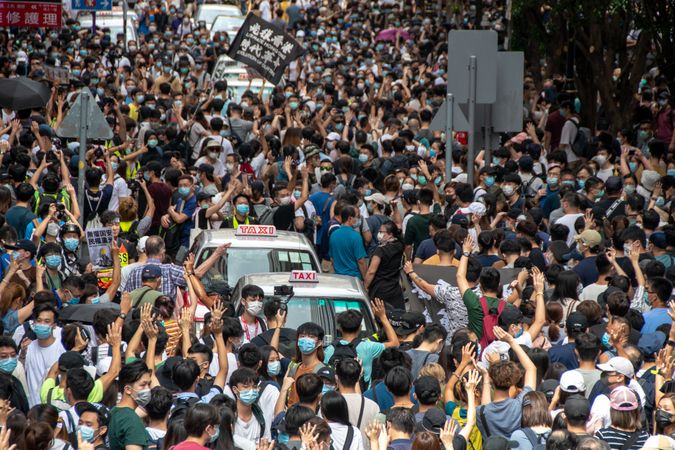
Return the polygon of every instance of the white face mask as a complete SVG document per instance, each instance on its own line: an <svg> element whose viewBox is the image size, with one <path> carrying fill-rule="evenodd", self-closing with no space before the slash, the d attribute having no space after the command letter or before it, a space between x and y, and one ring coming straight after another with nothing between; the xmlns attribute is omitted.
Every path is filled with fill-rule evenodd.
<svg viewBox="0 0 675 450"><path fill-rule="evenodd" d="M212 159L217 159L218 157L218 152L208 152L208 157Z"/></svg>
<svg viewBox="0 0 675 450"><path fill-rule="evenodd" d="M234 168L234 164L230 163L227 163L226 165L226 169L230 172L232 172Z"/></svg>
<svg viewBox="0 0 675 450"><path fill-rule="evenodd" d="M377 240L380 242L384 240L385 238L385 234L382 232L378 232L377 235Z"/></svg>
<svg viewBox="0 0 675 450"><path fill-rule="evenodd" d="M261 301L249 301L247 306L247 310L250 314L255 316L259 314L262 310L263 304Z"/></svg>
<svg viewBox="0 0 675 450"><path fill-rule="evenodd" d="M286 205L290 204L291 200L291 198L290 196L280 197L280 204L282 205Z"/></svg>

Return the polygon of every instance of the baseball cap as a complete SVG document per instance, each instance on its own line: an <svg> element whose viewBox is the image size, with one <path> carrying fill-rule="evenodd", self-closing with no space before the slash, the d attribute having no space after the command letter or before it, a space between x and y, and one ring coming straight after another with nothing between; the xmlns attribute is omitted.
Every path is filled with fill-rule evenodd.
<svg viewBox="0 0 675 450"><path fill-rule="evenodd" d="M606 363L602 364L598 364L596 367L603 372L616 372L621 374L629 378L634 377L634 369L632 363L626 358L617 356L612 358Z"/></svg>
<svg viewBox="0 0 675 450"><path fill-rule="evenodd" d="M675 450L675 440L665 435L655 435L649 437L642 448L642 450Z"/></svg>
<svg viewBox="0 0 675 450"><path fill-rule="evenodd" d="M427 431L439 435L444 426L447 419L445 413L437 408L432 408L426 411L418 428L418 431Z"/></svg>
<svg viewBox="0 0 675 450"><path fill-rule="evenodd" d="M565 372L561 375L560 382L560 387L562 391L569 393L582 393L586 391L586 387L584 379L581 373L576 370L570 370Z"/></svg>
<svg viewBox="0 0 675 450"><path fill-rule="evenodd" d="M622 177L616 176L611 176L606 180L605 185L605 187L607 191L613 191L611 192L620 191L623 187L623 181Z"/></svg>
<svg viewBox="0 0 675 450"><path fill-rule="evenodd" d="M363 200L369 201L373 201L378 204L383 205L389 204L389 200L382 194L376 192L369 196L365 196Z"/></svg>
<svg viewBox="0 0 675 450"><path fill-rule="evenodd" d="M199 201L207 199L213 197L213 194L210 194L204 191L199 191L201 192L197 193L196 200Z"/></svg>
<svg viewBox="0 0 675 450"><path fill-rule="evenodd" d="M453 216L451 220L451 224L456 224L461 226L465 228L468 227L469 222L467 216L463 214L459 213Z"/></svg>
<svg viewBox="0 0 675 450"><path fill-rule="evenodd" d="M214 168L213 166L209 164L203 163L198 166L198 170L207 174L208 175L213 175L214 173Z"/></svg>
<svg viewBox="0 0 675 450"><path fill-rule="evenodd" d="M206 143L205 148L217 148L215 147L222 149L222 144L214 140L210 140Z"/></svg>
<svg viewBox="0 0 675 450"><path fill-rule="evenodd" d="M332 368L328 366L324 366L315 373L320 377L325 379L331 382L331 383L335 383L336 381L335 373L333 369Z"/></svg>
<svg viewBox="0 0 675 450"><path fill-rule="evenodd" d="M152 264L148 264L143 267L141 277L143 281L154 279L161 277L161 269L158 265Z"/></svg>
<svg viewBox="0 0 675 450"><path fill-rule="evenodd" d="M509 440L502 436L491 436L483 443L482 450L504 450L511 449L519 447L518 441Z"/></svg>
<svg viewBox="0 0 675 450"><path fill-rule="evenodd" d="M597 231L593 230L585 230L580 234L575 236L575 240L579 241L589 247L596 247L602 243L602 237Z"/></svg>
<svg viewBox="0 0 675 450"><path fill-rule="evenodd" d="M547 379L542 381L542 382L539 386L538 391L544 393L546 396L548 401L550 402L554 396L555 390L560 384L557 379Z"/></svg>
<svg viewBox="0 0 675 450"><path fill-rule="evenodd" d="M58 363L60 371L65 371L76 368L83 368L85 363L84 359L80 353L73 351L69 351L62 354L59 358Z"/></svg>
<svg viewBox="0 0 675 450"><path fill-rule="evenodd" d="M657 232L652 233L649 238L649 242L658 248L663 250L667 249L668 244L667 243L667 238L665 233L661 231L657 231Z"/></svg>
<svg viewBox="0 0 675 450"><path fill-rule="evenodd" d="M586 420L590 415L590 402L585 396L581 395L573 395L568 397L565 403L564 408L564 412L566 417L575 421Z"/></svg>
<svg viewBox="0 0 675 450"><path fill-rule="evenodd" d="M640 338L637 345L639 349L645 357L652 356L658 352L663 346L665 342L667 337L664 333L660 331L655 332L642 334Z"/></svg>
<svg viewBox="0 0 675 450"><path fill-rule="evenodd" d="M615 410L620 411L631 411L637 409L639 406L639 401L634 391L626 386L617 386L610 394L610 407Z"/></svg>
<svg viewBox="0 0 675 450"><path fill-rule="evenodd" d="M137 250L143 253L145 253L146 243L148 239L148 236L144 236L140 238L137 245Z"/></svg>
<svg viewBox="0 0 675 450"><path fill-rule="evenodd" d="M583 313L574 311L576 312L571 313L567 319L566 318L565 326L567 330L582 331L588 328L588 322L586 317Z"/></svg>
<svg viewBox="0 0 675 450"><path fill-rule="evenodd" d="M402 310L391 310L389 313L390 322L397 335L404 336L415 332L426 323L423 313L413 312L406 312Z"/></svg>
<svg viewBox="0 0 675 450"><path fill-rule="evenodd" d="M341 138L340 134L339 134L335 132L330 132L327 137L327 140L330 141L339 141Z"/></svg>
<svg viewBox="0 0 675 450"><path fill-rule="evenodd" d="M24 250L30 252L33 256L36 254L37 250L36 246L32 241L24 239L19 239L15 245L5 245L5 248L12 250Z"/></svg>

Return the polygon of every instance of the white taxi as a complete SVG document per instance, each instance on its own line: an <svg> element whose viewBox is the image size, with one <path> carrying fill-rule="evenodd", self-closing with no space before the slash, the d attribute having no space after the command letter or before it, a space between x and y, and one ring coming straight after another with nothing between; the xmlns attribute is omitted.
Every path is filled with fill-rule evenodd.
<svg viewBox="0 0 675 450"><path fill-rule="evenodd" d="M321 325L326 335L324 343L330 343L338 335L335 318L337 314L347 310L359 310L364 317L361 330L362 337L371 336L377 329L367 293L359 279L354 277L323 273L311 270L295 270L290 272L272 273L256 273L243 276L236 285L232 293L232 302L237 313L241 315L241 291L244 286L250 284L259 286L264 291L265 299L276 298L286 303L287 311L286 328L295 329L300 325L310 321Z"/></svg>

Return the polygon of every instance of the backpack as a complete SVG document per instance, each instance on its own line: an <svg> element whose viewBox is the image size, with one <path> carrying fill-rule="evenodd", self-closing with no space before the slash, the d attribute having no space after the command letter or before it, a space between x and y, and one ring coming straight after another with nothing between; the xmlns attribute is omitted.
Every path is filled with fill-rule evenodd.
<svg viewBox="0 0 675 450"><path fill-rule="evenodd" d="M358 358L357 352L356 348L362 340L359 338L357 338L345 344L339 339L333 342L334 351L328 362L328 365L335 368L340 361L347 358L356 359Z"/></svg>
<svg viewBox="0 0 675 450"><path fill-rule="evenodd" d="M120 230L119 237L120 238L134 244L138 241L140 237L139 237L137 229L139 221L138 220L134 220L131 225L128 231L125 232Z"/></svg>
<svg viewBox="0 0 675 450"><path fill-rule="evenodd" d="M546 450L546 434L540 435L536 433L530 428L522 428L523 432L532 446L533 450ZM544 443L541 442L542 438L544 438Z"/></svg>
<svg viewBox="0 0 675 450"><path fill-rule="evenodd" d="M273 216L272 207L264 203L262 204L253 204L253 211L258 221L258 223L268 225L272 223L265 223L261 222L263 215L266 221L270 221Z"/></svg>
<svg viewBox="0 0 675 450"><path fill-rule="evenodd" d="M164 437L156 439L154 439L148 438L148 444L147 449L150 450L162 450L164 446Z"/></svg>
<svg viewBox="0 0 675 450"><path fill-rule="evenodd" d="M70 429L68 433L68 442L73 445L77 445L77 424L74 419L70 410L64 410Z"/></svg>
<svg viewBox="0 0 675 450"><path fill-rule="evenodd" d="M101 221L98 213L98 209L103 197L103 193L99 192L100 195L97 202L95 207L91 205L91 200L88 192L85 190L85 199L89 205L90 213L89 217L86 218L85 229L101 228L103 225Z"/></svg>
<svg viewBox="0 0 675 450"><path fill-rule="evenodd" d="M199 402L201 400L197 397L190 397L186 398L182 397L177 397L174 401L174 406L169 418L168 423L170 424L179 420L183 420L189 408Z"/></svg>
<svg viewBox="0 0 675 450"><path fill-rule="evenodd" d="M499 299L499 303L496 311L493 309L489 309L486 296L482 296L480 299L480 303L483 313L483 319L482 323L483 327L483 333L480 342L482 349L486 347L492 342L496 340L493 330L493 327L498 325L498 320L506 305L505 301Z"/></svg>
<svg viewBox="0 0 675 450"><path fill-rule="evenodd" d="M258 217L258 223L262 224L263 225L273 225L273 221L274 215L276 211L279 208L275 207L267 207Z"/></svg>
<svg viewBox="0 0 675 450"><path fill-rule="evenodd" d="M575 127L577 131L575 138L571 146L572 151L576 156L583 157L587 157L589 153L591 138L591 133L589 129L585 127L580 127L579 122L572 119L568 119Z"/></svg>
<svg viewBox="0 0 675 450"><path fill-rule="evenodd" d="M299 232L307 237L310 241L310 242L314 243L314 236L316 228L315 220L309 217L308 212L304 204L301 206L304 216L304 226L303 230Z"/></svg>

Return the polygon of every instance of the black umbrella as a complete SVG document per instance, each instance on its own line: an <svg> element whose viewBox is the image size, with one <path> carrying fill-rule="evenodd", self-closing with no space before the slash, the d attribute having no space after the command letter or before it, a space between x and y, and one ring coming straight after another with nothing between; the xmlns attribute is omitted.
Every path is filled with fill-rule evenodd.
<svg viewBox="0 0 675 450"><path fill-rule="evenodd" d="M93 321L94 316L97 311L106 310L111 310L119 313L120 308L118 304L114 303L100 303L98 304L68 305L63 308L59 313L59 320L66 322L79 322L91 324Z"/></svg>
<svg viewBox="0 0 675 450"><path fill-rule="evenodd" d="M0 79L0 106L16 110L20 110L44 107L48 102L51 96L51 91L49 86L43 83L32 80L26 77L16 77L18 78Z"/></svg>

